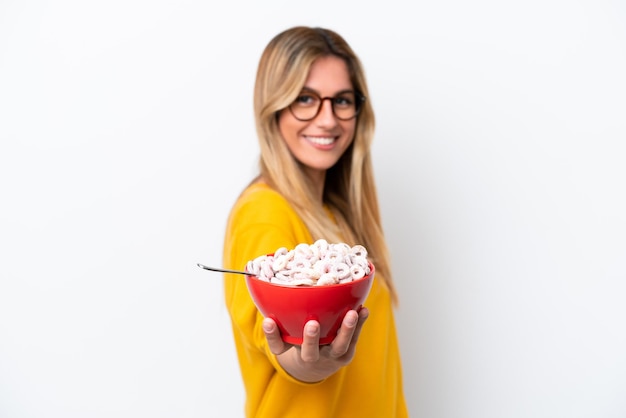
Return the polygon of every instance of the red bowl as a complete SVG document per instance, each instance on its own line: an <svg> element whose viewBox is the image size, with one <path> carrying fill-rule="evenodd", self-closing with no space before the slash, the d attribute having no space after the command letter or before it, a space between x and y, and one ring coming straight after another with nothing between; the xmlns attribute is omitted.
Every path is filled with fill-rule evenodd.
<svg viewBox="0 0 626 418"><path fill-rule="evenodd" d="M345 315L350 310L360 310L371 289L375 272L373 264L369 263L371 271L368 276L351 282L320 286L293 286L277 284L258 279L256 276L245 275L248 289L256 306L263 315L273 319L279 327L283 341L287 343L301 345L303 340L303 329L306 322L310 320L317 320L320 325L320 344L330 344L335 337Z"/></svg>

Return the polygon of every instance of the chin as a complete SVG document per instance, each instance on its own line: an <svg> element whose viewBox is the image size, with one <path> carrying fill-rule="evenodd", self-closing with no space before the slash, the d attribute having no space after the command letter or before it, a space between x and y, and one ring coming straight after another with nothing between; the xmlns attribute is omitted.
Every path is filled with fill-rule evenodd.
<svg viewBox="0 0 626 418"><path fill-rule="evenodd" d="M303 163L308 169L318 171L326 171L333 167L338 161L338 159L336 160L325 162L303 162Z"/></svg>

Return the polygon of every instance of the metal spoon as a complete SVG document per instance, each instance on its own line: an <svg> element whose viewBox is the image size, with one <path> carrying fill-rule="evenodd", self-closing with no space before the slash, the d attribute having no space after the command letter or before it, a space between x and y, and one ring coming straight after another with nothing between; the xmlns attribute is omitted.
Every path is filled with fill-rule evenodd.
<svg viewBox="0 0 626 418"><path fill-rule="evenodd" d="M203 265L204 264L197 263L198 267L203 268L203 269L217 272L228 273L240 274L244 275L255 276L257 275L251 273L237 270L226 269L222 268L211 267Z"/></svg>

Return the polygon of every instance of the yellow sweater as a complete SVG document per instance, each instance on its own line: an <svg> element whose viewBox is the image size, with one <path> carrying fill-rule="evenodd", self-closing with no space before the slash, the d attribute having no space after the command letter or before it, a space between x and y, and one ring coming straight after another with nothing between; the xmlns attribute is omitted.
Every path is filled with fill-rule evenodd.
<svg viewBox="0 0 626 418"><path fill-rule="evenodd" d="M269 349L261 325L262 319L249 294L243 276L229 274L224 281L226 305L230 314L237 353L246 394L245 417L266 418L387 418L408 417L403 391L401 365L392 305L389 292L376 274L370 294L364 304L370 312L359 338L355 356L350 364L322 382L311 384L298 381L285 372ZM282 196L264 184L255 184L247 189L233 207L226 230L224 246L224 268L243 269L248 261L260 255L273 252L280 247L293 248L300 243L313 243L312 237L305 225Z"/></svg>

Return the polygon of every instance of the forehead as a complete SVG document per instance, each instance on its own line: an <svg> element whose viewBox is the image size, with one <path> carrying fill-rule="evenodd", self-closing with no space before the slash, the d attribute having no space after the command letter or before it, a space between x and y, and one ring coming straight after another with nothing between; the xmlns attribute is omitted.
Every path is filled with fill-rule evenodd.
<svg viewBox="0 0 626 418"><path fill-rule="evenodd" d="M323 95L331 95L344 90L349 90L353 88L350 77L347 65L343 59L335 56L325 56L316 59L310 67L308 76L306 81L304 87L311 89Z"/></svg>

